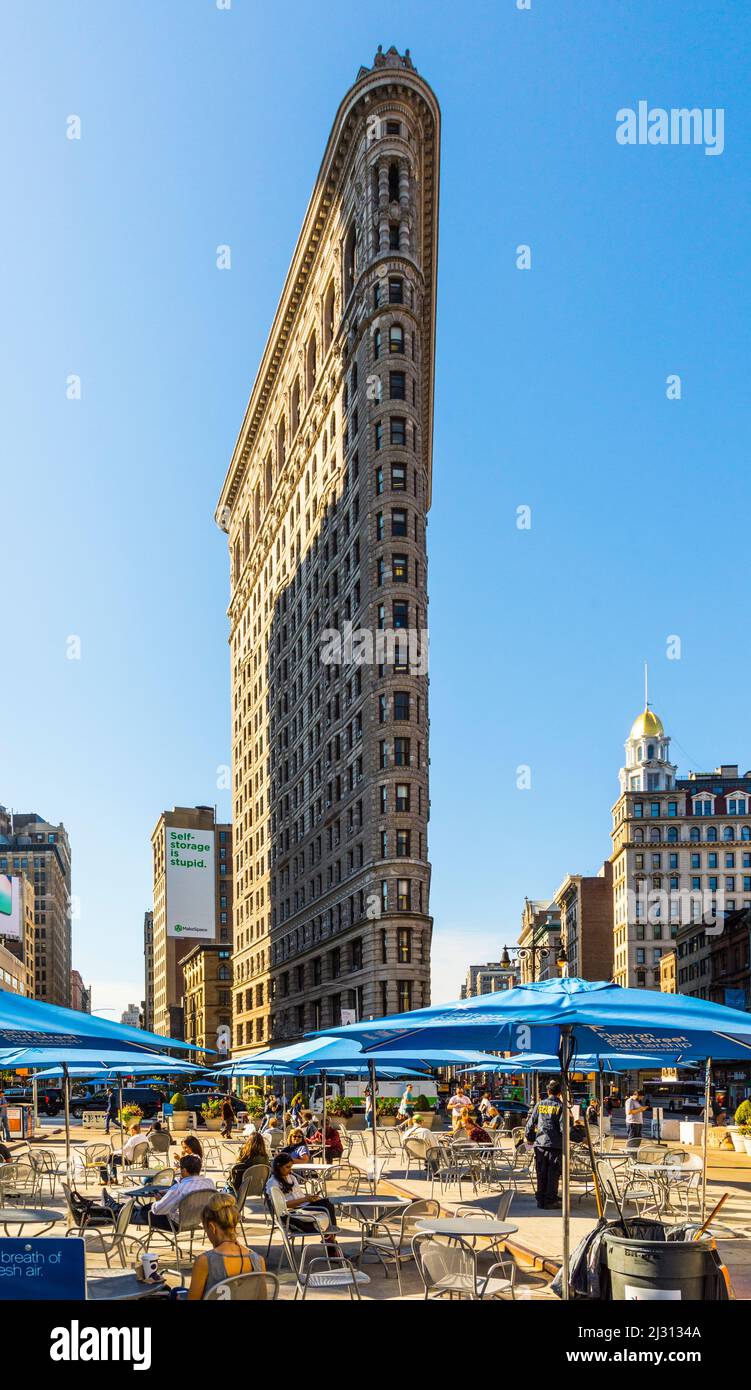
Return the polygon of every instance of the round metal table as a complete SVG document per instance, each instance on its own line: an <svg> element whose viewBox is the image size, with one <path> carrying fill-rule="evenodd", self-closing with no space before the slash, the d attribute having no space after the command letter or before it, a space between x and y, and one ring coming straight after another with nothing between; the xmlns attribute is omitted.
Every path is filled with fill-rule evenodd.
<svg viewBox="0 0 751 1390"><path fill-rule="evenodd" d="M435 1235L478 1237L484 1235L497 1239L515 1234L519 1228L513 1223L490 1219L452 1217L454 1218L420 1218L415 1222L416 1228L425 1233Z"/></svg>
<svg viewBox="0 0 751 1390"><path fill-rule="evenodd" d="M29 1225L43 1225L46 1231L56 1224L67 1222L67 1213L63 1212L58 1209L11 1207L2 1207L0 1211L0 1225L5 1230L5 1234L9 1239L8 1227L16 1225L20 1228Z"/></svg>

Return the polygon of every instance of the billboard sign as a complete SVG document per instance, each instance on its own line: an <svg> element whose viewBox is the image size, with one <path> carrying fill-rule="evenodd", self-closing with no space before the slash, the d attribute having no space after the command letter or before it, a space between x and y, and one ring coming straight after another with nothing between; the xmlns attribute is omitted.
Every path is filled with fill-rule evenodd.
<svg viewBox="0 0 751 1390"><path fill-rule="evenodd" d="M0 937L7 937L19 940L23 939L21 905L21 879L17 876L10 876L0 873Z"/></svg>
<svg viewBox="0 0 751 1390"><path fill-rule="evenodd" d="M165 826L166 906L166 927L168 936L211 940L215 939L216 924L215 901L214 831L195 830L173 826Z"/></svg>

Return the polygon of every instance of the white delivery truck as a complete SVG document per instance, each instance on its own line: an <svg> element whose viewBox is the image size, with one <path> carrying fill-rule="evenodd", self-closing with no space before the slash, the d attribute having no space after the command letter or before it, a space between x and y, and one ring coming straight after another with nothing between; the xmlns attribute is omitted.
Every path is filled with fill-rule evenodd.
<svg viewBox="0 0 751 1390"><path fill-rule="evenodd" d="M353 1100L364 1107L364 1094L369 1082L367 1076L339 1082L326 1080L327 1104L332 1098L342 1096ZM379 1099L401 1097L409 1079L385 1079L377 1078L377 1095ZM437 1088L435 1080L431 1078L412 1079L413 1097L424 1096L427 1100L431 1109L435 1109L437 1098ZM322 1087L319 1080L308 1091L309 1107L316 1112L322 1103Z"/></svg>

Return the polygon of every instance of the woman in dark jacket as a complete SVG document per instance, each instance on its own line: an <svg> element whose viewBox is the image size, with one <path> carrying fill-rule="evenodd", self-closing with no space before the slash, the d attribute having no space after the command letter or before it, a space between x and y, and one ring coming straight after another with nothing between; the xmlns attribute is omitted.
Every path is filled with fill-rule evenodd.
<svg viewBox="0 0 751 1390"><path fill-rule="evenodd" d="M224 1137L230 1138L235 1120L235 1114L231 1100L228 1096L223 1102L222 1107L222 1121L221 1132Z"/></svg>
<svg viewBox="0 0 751 1390"><path fill-rule="evenodd" d="M230 1170L227 1181L238 1195L244 1174L250 1167L262 1165L269 1171L270 1165L268 1150L261 1133L253 1133L241 1148L237 1161Z"/></svg>

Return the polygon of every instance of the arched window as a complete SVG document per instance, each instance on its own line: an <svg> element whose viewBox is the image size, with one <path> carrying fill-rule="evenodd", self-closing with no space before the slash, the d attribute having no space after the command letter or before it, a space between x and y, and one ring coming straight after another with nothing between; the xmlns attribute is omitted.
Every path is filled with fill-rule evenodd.
<svg viewBox="0 0 751 1390"><path fill-rule="evenodd" d="M401 324L392 324L389 330L389 352L404 354L404 330Z"/></svg>
<svg viewBox="0 0 751 1390"><path fill-rule="evenodd" d="M300 380L297 376L293 385L291 401L291 436L294 438L299 427L300 421Z"/></svg>
<svg viewBox="0 0 751 1390"><path fill-rule="evenodd" d="M690 840L695 842L700 840L700 831L698 827L691 827L690 834Z"/></svg>
<svg viewBox="0 0 751 1390"><path fill-rule="evenodd" d="M309 341L306 354L306 397L309 399L315 387L317 367L316 358L316 342L315 333L312 333Z"/></svg>
<svg viewBox="0 0 751 1390"><path fill-rule="evenodd" d="M734 828L731 826L727 826L723 828L722 836L723 835L723 840L730 841L734 840L735 836Z"/></svg>
<svg viewBox="0 0 751 1390"><path fill-rule="evenodd" d="M344 266L345 302L349 299L354 287L357 272L356 265L356 230L354 222L350 227L345 243Z"/></svg>
<svg viewBox="0 0 751 1390"><path fill-rule="evenodd" d="M282 418L277 429L277 477L279 477L284 469L286 458L286 428L284 416Z"/></svg>
<svg viewBox="0 0 751 1390"><path fill-rule="evenodd" d="M335 288L333 280L332 280L327 290L324 301L323 316L323 350L324 354L328 352L332 342L334 334L334 322Z"/></svg>
<svg viewBox="0 0 751 1390"><path fill-rule="evenodd" d="M676 843L678 839L678 834L677 827L673 826L668 828L667 835L667 839L669 843Z"/></svg>
<svg viewBox="0 0 751 1390"><path fill-rule="evenodd" d="M747 841L751 840L751 827L747 826L743 826L741 829L741 841Z"/></svg>
<svg viewBox="0 0 751 1390"><path fill-rule="evenodd" d="M716 827L710 826L707 830L707 840L713 842L717 841L718 835Z"/></svg>
<svg viewBox="0 0 751 1390"><path fill-rule="evenodd" d="M229 967L225 965L221 965L218 970L218 979L221 981L227 981L231 979L231 971Z"/></svg>
<svg viewBox="0 0 751 1390"><path fill-rule="evenodd" d="M650 761L654 758L655 754L655 748L653 744L649 744L647 748L647 757Z"/></svg>
<svg viewBox="0 0 751 1390"><path fill-rule="evenodd" d="M655 827L650 829L650 843L661 843L661 832L659 828Z"/></svg>
<svg viewBox="0 0 751 1390"><path fill-rule="evenodd" d="M634 843L641 844L643 843L643 831L640 829L636 829L634 833Z"/></svg>

